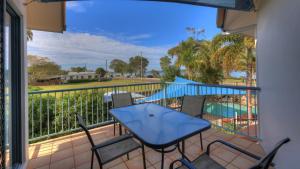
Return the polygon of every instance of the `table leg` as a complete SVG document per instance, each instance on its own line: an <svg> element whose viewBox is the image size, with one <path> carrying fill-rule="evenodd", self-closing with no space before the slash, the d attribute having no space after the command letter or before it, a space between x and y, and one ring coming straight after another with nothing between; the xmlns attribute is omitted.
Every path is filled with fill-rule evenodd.
<svg viewBox="0 0 300 169"><path fill-rule="evenodd" d="M164 149L162 147L162 156L161 165L161 169L164 169Z"/></svg>
<svg viewBox="0 0 300 169"><path fill-rule="evenodd" d="M122 127L120 123L119 124L119 135L122 135Z"/></svg>
<svg viewBox="0 0 300 169"><path fill-rule="evenodd" d="M182 158L184 158L185 150L185 141L183 139L182 144Z"/></svg>
<svg viewBox="0 0 300 169"><path fill-rule="evenodd" d="M144 169L146 169L146 165L145 152L144 144L142 144L142 151L143 161L143 165Z"/></svg>

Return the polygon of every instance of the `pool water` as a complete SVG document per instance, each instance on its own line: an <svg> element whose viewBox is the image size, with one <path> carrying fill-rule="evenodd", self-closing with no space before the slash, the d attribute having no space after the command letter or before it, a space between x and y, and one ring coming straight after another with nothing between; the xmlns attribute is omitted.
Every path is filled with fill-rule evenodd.
<svg viewBox="0 0 300 169"><path fill-rule="evenodd" d="M206 112L209 114L217 116L221 116L227 118L234 118L236 114L238 116L245 114L247 114L247 106L242 105L242 106L239 104L228 103L230 104L224 103L207 103L204 108L204 112ZM252 107L252 114L256 114L256 112L255 107Z"/></svg>

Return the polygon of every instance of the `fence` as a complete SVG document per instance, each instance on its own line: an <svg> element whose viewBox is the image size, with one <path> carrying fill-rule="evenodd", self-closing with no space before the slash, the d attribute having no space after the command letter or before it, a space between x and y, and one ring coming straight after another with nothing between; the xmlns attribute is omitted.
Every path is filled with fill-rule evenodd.
<svg viewBox="0 0 300 169"><path fill-rule="evenodd" d="M205 107L205 118L211 121L213 125L224 129L227 131L244 135L256 138L258 137L258 124L257 119L258 115L257 108L257 93L260 89L253 87L232 86L220 85L192 84L166 83L145 83L138 84L85 88L45 91L37 91L29 93L29 140L34 141L68 133L74 131L79 130L75 116L77 112L84 117L88 127L95 127L112 123L112 118L109 113L109 109L112 107L111 98L111 93L131 92L134 99L135 103L139 103L152 102L175 109L180 107L182 95L204 95L207 97Z"/></svg>

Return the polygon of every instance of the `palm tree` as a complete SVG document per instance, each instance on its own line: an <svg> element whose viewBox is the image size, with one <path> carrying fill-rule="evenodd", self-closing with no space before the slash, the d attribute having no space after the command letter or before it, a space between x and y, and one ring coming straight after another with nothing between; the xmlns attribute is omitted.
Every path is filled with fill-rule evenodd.
<svg viewBox="0 0 300 169"><path fill-rule="evenodd" d="M247 75L246 78L246 85L251 87L252 83L252 79L255 72L256 60L256 58L254 54L255 44L255 40L251 37L240 34L234 34L224 35L220 34L215 37L212 41L213 45L216 49L216 51L214 55L213 56L214 60L219 63L223 67L224 73L226 77L229 77L230 72L235 71L245 71Z"/></svg>
<svg viewBox="0 0 300 169"><path fill-rule="evenodd" d="M220 35L222 34L216 36L213 40L214 46L218 48L215 53L214 58L217 62L221 64L226 75L228 76L231 71L246 71L246 86L252 86L253 76L255 72L256 64L256 58L254 53L255 47L255 42L254 38L245 35L239 34ZM247 103L248 107L247 108L249 113L248 115L248 119L251 119L252 109L251 96L251 92L247 90Z"/></svg>
<svg viewBox="0 0 300 169"><path fill-rule="evenodd" d="M169 55L177 57L175 65L178 67L184 66L186 68L186 72L188 77L188 79L192 79L192 77L194 65L195 56L194 53L196 53L197 47L199 46L199 42L193 39L193 38L189 38L185 41L182 41L179 45L175 47L170 49L168 52Z"/></svg>

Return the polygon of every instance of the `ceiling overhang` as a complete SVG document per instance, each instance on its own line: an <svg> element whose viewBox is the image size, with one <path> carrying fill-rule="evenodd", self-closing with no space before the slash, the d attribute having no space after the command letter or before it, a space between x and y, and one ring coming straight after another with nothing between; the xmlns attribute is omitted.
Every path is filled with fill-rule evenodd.
<svg viewBox="0 0 300 169"><path fill-rule="evenodd" d="M29 29L36 30L53 32L57 32L61 33L66 30L66 18L65 20L66 14L66 6L65 2L42 3L40 3L42 2L33 1L33 2L27 5L27 28Z"/></svg>
<svg viewBox="0 0 300 169"><path fill-rule="evenodd" d="M145 1L149 1L168 2L172 2L186 4L196 5L201 6L205 6L219 8L223 8L235 10L249 11L253 9L254 7L254 5L253 0L212 0L214 1L210 0L147 0Z"/></svg>

